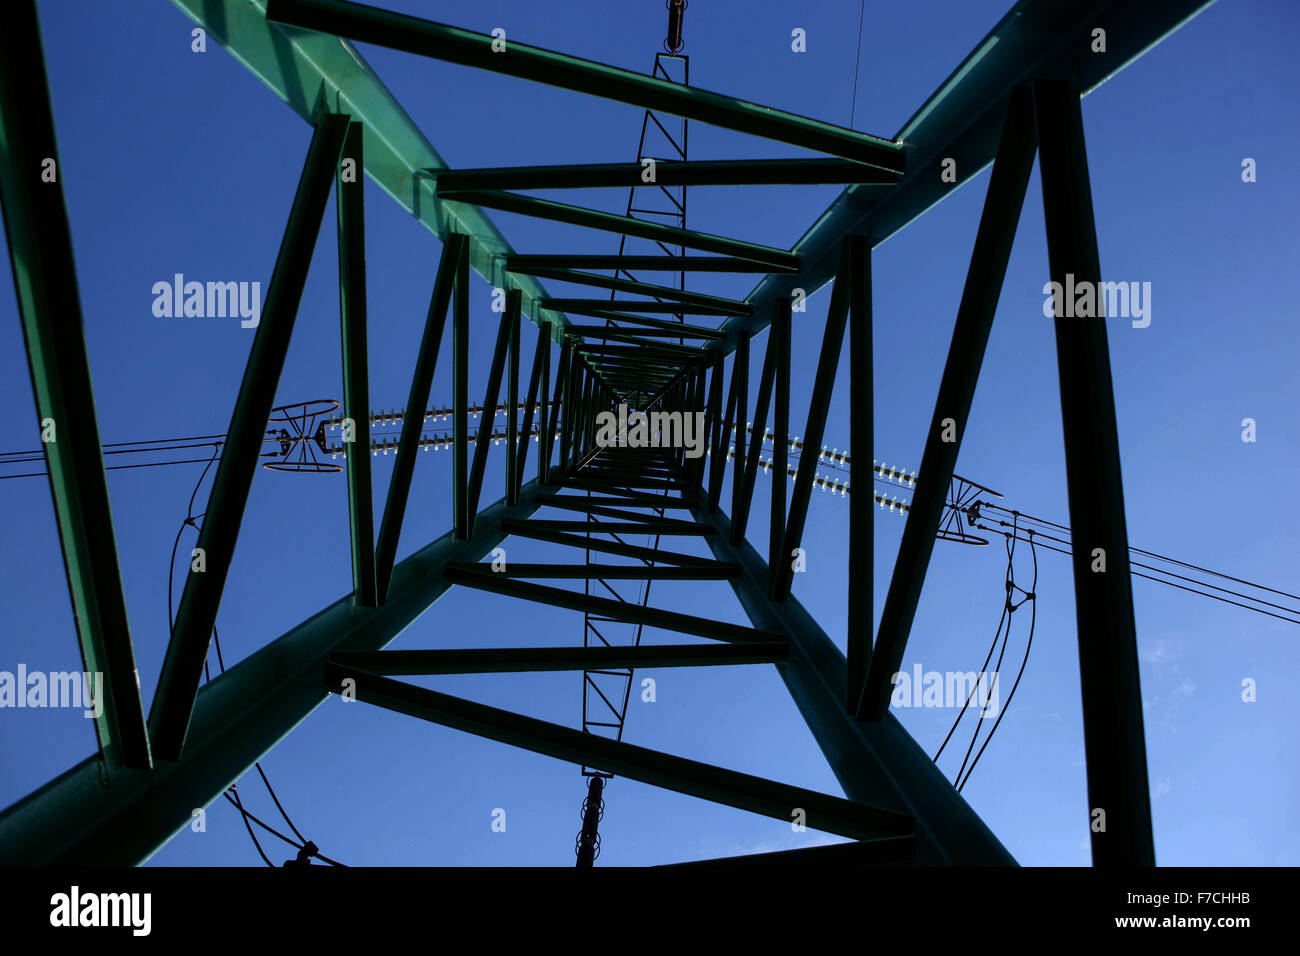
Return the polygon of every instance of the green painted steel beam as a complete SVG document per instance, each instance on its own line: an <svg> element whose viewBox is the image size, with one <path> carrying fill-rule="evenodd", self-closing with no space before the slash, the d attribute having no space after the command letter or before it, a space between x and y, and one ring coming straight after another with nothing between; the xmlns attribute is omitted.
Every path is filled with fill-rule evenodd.
<svg viewBox="0 0 1300 956"><path fill-rule="evenodd" d="M730 447L730 439L737 401L737 391L739 364L737 360L733 360L731 376L728 385L728 393L721 422L715 422L712 427L711 462L707 501L709 510L714 511L718 507L727 460L726 452ZM719 368L723 363L720 355L717 360ZM738 348L736 354L738 360L742 349Z"/></svg>
<svg viewBox="0 0 1300 956"><path fill-rule="evenodd" d="M850 498L848 530L848 603L846 633L846 710L854 714L863 689L873 650L874 548L874 501L860 494ZM850 327L849 331L850 447L874 448L873 343L873 326L870 240L863 235L850 237ZM738 438L743 430L738 417Z"/></svg>
<svg viewBox="0 0 1300 956"><path fill-rule="evenodd" d="M511 336L520 309L520 298L515 289L507 293L506 308L499 321L497 337L490 364L483 408L496 408L507 359ZM483 415L480 420L480 426L476 439L467 492L467 504L470 517L469 531L472 535L473 519L481 492L494 423L492 415Z"/></svg>
<svg viewBox="0 0 1300 956"><path fill-rule="evenodd" d="M842 184L853 183L891 185L898 181L899 173L843 159L785 159L689 161L655 160L652 179L647 179L648 168L639 163L619 163L525 166L431 171L438 175L437 192L447 195L462 191L616 187L631 188L723 185L728 186L757 185Z"/></svg>
<svg viewBox="0 0 1300 956"><path fill-rule="evenodd" d="M625 668L683 667L772 663L785 659L789 645L781 642L751 644L696 644L652 646L488 648L421 650L392 650L345 652L332 655L330 662L339 666L382 676L501 673Z"/></svg>
<svg viewBox="0 0 1300 956"><path fill-rule="evenodd" d="M640 373L634 372L622 366L615 365L613 366L601 366L609 369L607 375L609 380L617 384L632 383L651 387L669 380L673 373Z"/></svg>
<svg viewBox="0 0 1300 956"><path fill-rule="evenodd" d="M538 421L540 430L544 433L540 436L538 455L538 476L541 483L547 483L552 445L555 437L554 398L550 393L551 379L551 365L550 361L551 341L548 336L540 335L545 344L543 349L542 366L541 396Z"/></svg>
<svg viewBox="0 0 1300 956"><path fill-rule="evenodd" d="M894 684L893 675L899 671L938 532L1008 266L1037 147L1032 96L1028 87L1019 87L1004 116L1002 140L988 188L923 451L918 476L893 569L861 698L853 708L863 720L879 720L887 712ZM953 424L953 434L947 434L946 422Z"/></svg>
<svg viewBox="0 0 1300 956"><path fill-rule="evenodd" d="M787 492L785 479L789 450L789 400L791 369L790 353L792 306L790 298L782 297L777 300L768 349L775 357L775 384L773 393L772 472L778 478L772 483L770 497L769 542L768 562L770 567L769 594L776 598L779 571L787 566L794 557L782 551L783 537L787 514Z"/></svg>
<svg viewBox="0 0 1300 956"><path fill-rule="evenodd" d="M443 246L410 385L401 432L381 523L376 551L377 592L381 603L386 595L404 520L433 379L455 284L457 268L464 257L467 239L453 234ZM483 415L485 424L492 419L487 415Z"/></svg>
<svg viewBox="0 0 1300 956"><path fill-rule="evenodd" d="M651 507L668 507L678 505L690 505L694 503L694 497L690 495L684 495L677 497L629 490L617 493L617 497L628 503L636 502ZM576 487L580 486L581 480L576 478L568 483ZM555 497L572 497L567 495L560 496Z"/></svg>
<svg viewBox="0 0 1300 956"><path fill-rule="evenodd" d="M701 446L706 449L710 449L714 430L722 412L723 355L715 350L713 354L713 361L709 376L709 384L705 408L704 429L701 438ZM702 488L709 458L702 454L690 463L692 474L692 482L696 488Z"/></svg>
<svg viewBox="0 0 1300 956"><path fill-rule="evenodd" d="M732 643L747 643L781 641L783 636L755 628L647 606L632 602L598 597L575 591L502 578L489 572L449 567L445 570L446 579L453 583L493 593L561 608L598 614L617 620Z"/></svg>
<svg viewBox="0 0 1300 956"><path fill-rule="evenodd" d="M499 709L350 668L327 665L328 685L341 688L343 680L353 680L357 699L398 712L581 765L591 766L645 783L789 822L798 809L806 811L806 826L863 840L911 833L914 824L906 815L703 763Z"/></svg>
<svg viewBox="0 0 1300 956"><path fill-rule="evenodd" d="M641 508L652 507L638 502L625 502L617 506L600 504L596 497L558 496L544 503L550 507L623 520L645 521L653 519L651 515L622 510L631 507ZM593 526L592 531L599 531L598 527ZM609 501L616 500L611 498L604 498Z"/></svg>
<svg viewBox="0 0 1300 956"><path fill-rule="evenodd" d="M649 514L634 512L629 512L621 508L608 507L594 505L581 510L585 513L593 516L593 532L598 533L602 532L600 519L612 519L616 522L645 522L678 521L679 519L658 518ZM607 474L617 478L625 478L629 476L630 472L605 472L597 471L596 474ZM691 522L682 522L680 526L684 531ZM667 473L651 472L646 472L652 476ZM609 524L608 520L603 524Z"/></svg>
<svg viewBox="0 0 1300 956"><path fill-rule="evenodd" d="M894 136L908 152L907 170L897 186L887 190L851 185L820 213L792 249L804 263L796 274L768 274L745 299L756 308L752 316L727 320L727 351L734 347L736 334L754 335L770 324L772 303L800 287L809 296L833 278L841 239L850 234L870 235L873 249L970 181L994 160L1011 91L1038 76L1059 76L1073 70L1085 95L1115 76L1209 6L1215 0L1145 0L1139 4L1105 0L1018 0ZM1093 29L1106 31L1107 53L1097 54L1091 50ZM956 162L958 183L947 183L940 174L945 159Z"/></svg>
<svg viewBox="0 0 1300 956"><path fill-rule="evenodd" d="M733 508L741 501L746 459L746 427L749 421L748 412L750 340L746 337L742 337L738 340L733 361L733 378L737 381L734 429L735 436L734 455L734 463L732 467L732 499ZM710 512L716 511L716 502L711 502ZM761 444L761 435L756 440Z"/></svg>
<svg viewBox="0 0 1300 956"><path fill-rule="evenodd" d="M0 32L0 198L19 313L74 619L85 673L103 675L100 712L95 721L96 737L110 769L151 767L151 755L118 560L87 351L53 115L34 0L20 0L6 9L5 26Z"/></svg>
<svg viewBox="0 0 1300 956"><path fill-rule="evenodd" d="M620 356L596 356L591 359L601 363L603 367L622 374L634 374L638 377L665 381L678 374L687 363L676 363L668 364L658 361L649 362L644 366L640 366L632 359Z"/></svg>
<svg viewBox="0 0 1300 956"><path fill-rule="evenodd" d="M731 311L715 314L750 315L750 307L737 301L716 296L622 278L566 269L535 269L531 273L538 277L642 295L648 297L727 309ZM601 308L610 309L607 304Z"/></svg>
<svg viewBox="0 0 1300 956"><path fill-rule="evenodd" d="M730 522L722 511L708 513L706 502L698 502L693 511L698 520L712 522L715 530L705 540L716 560L741 564L744 573L729 582L753 626L781 634L790 640L790 654L776 669L848 799L905 813L916 821L916 862L925 865L1015 865L1015 860L892 714L880 723L861 722L846 711L843 695L847 674L845 656L794 596L777 603L768 598L769 568L746 539L732 546Z"/></svg>
<svg viewBox="0 0 1300 956"><path fill-rule="evenodd" d="M559 375L563 380L563 398L560 410L559 450L558 465L559 474L563 475L570 467L570 450L573 427L573 417L574 395L578 382L578 357L568 345L572 338L566 335Z"/></svg>
<svg viewBox="0 0 1300 956"><path fill-rule="evenodd" d="M506 50L497 53L492 36L342 0L269 0L267 19L319 32L559 87L770 139L901 173L905 156L900 145L867 134L690 86L508 40Z"/></svg>
<svg viewBox="0 0 1300 956"><path fill-rule="evenodd" d="M746 259L772 267L787 268L797 265L799 259L795 254L776 248L610 213L508 192L484 190L457 194L455 201L552 221L660 242L672 246L677 246Z"/></svg>
<svg viewBox="0 0 1300 956"><path fill-rule="evenodd" d="M790 594L794 572L791 557L800 546L820 456L812 454L811 449L821 449L827 415L839 365L839 358L848 317L850 273L850 238L843 241L839 269L833 285L803 438L803 446L810 453L801 455L785 524L781 559L774 595L780 601Z"/></svg>
<svg viewBox="0 0 1300 956"><path fill-rule="evenodd" d="M638 375L609 372L608 377L609 381L617 388L623 390L630 388L652 389L669 379L665 376Z"/></svg>
<svg viewBox="0 0 1300 956"><path fill-rule="evenodd" d="M575 475L565 479L563 486L575 489L599 491L603 493L615 491L624 492L630 489L661 489L668 491L690 492L692 490L684 482L647 479L632 481L622 480L618 488L609 480L602 480L597 477L589 477L585 475Z"/></svg>
<svg viewBox="0 0 1300 956"><path fill-rule="evenodd" d="M544 335L538 335L532 366L525 405L525 413L518 440L514 473L510 476L511 490L508 499L513 502L522 486L535 413L538 414L539 428L545 417L544 405L539 409L536 403L544 367L548 360L549 354L548 350L549 338ZM516 326L514 347L518 349L518 327Z"/></svg>
<svg viewBox="0 0 1300 956"><path fill-rule="evenodd" d="M518 274L532 275L539 271L582 269L657 272L761 273L778 272L798 272L798 263L780 267L741 258L721 256L627 255L530 255L510 255L506 260L507 271Z"/></svg>
<svg viewBox="0 0 1300 956"><path fill-rule="evenodd" d="M350 592L203 685L197 694L185 750L177 762L160 763L152 770L125 770L105 787L96 755L88 758L0 813L0 865L130 865L144 862L171 837L191 824L193 808L207 807L328 697L321 683L324 664L335 652L379 650L385 647L451 588L442 571L450 561L482 561L504 538L503 521L533 513L537 492L555 490L532 481L525 485L516 508L499 501L479 514L473 539L466 543L449 532L395 565L386 604L376 608L358 607Z"/></svg>
<svg viewBox="0 0 1300 956"><path fill-rule="evenodd" d="M506 375L506 406L507 410L505 488L507 502L515 504L519 473L519 431L518 412L519 364L521 309L521 297L518 290L510 290L507 294L506 311L510 318L508 353ZM525 449L528 432L524 431Z"/></svg>
<svg viewBox="0 0 1300 956"><path fill-rule="evenodd" d="M352 43L321 33L296 29L266 19L266 0L171 0L172 4L200 27L309 124L318 94L323 95L333 111L348 114L367 128L366 175L439 240L455 232L469 237L470 267L492 286L523 291L523 314L539 326L547 326L557 337L566 322L563 316L541 311L535 302L546 294L541 284L529 277L507 275L504 263L514 250L484 212L464 203L453 206L437 201L431 171L445 169L447 164Z"/></svg>
<svg viewBox="0 0 1300 956"><path fill-rule="evenodd" d="M691 326L682 325L679 329L641 328L618 328L602 326L570 326L568 331L573 335L584 338L604 339L627 342L677 338L690 339L704 339L715 340L717 334L714 330Z"/></svg>
<svg viewBox="0 0 1300 956"><path fill-rule="evenodd" d="M752 504L753 491L755 486L759 459L763 443L762 439L767 431L767 418L769 411L775 375L777 350L773 346L773 337L769 336L760 373L759 384L754 407L753 431L754 439L749 448L748 458L744 463L744 474L739 488L740 494L733 501L732 505L735 518L731 525L733 537L732 544L739 544L744 537ZM735 467L740 468L741 461L738 453Z"/></svg>
<svg viewBox="0 0 1300 956"><path fill-rule="evenodd" d="M741 304L704 304L681 300L673 302L642 300L626 300L563 298L542 299L543 307L561 311L568 309L581 313L586 313L593 309L600 310L601 314L627 312L641 312L694 315L729 316L749 314L751 307Z"/></svg>
<svg viewBox="0 0 1300 956"><path fill-rule="evenodd" d="M1133 598L1115 398L1105 322L1074 322L1058 317L1054 321L1068 497L1087 783L1088 807L1105 807L1111 823L1106 832L1090 829L1093 865L1111 868L1156 866ZM1037 79L1032 87L1050 274L1052 282L1065 283L1068 276L1077 276L1080 284L1099 288L1102 277L1078 87L1071 81ZM1096 554L1112 556L1107 573L1097 573Z"/></svg>
<svg viewBox="0 0 1300 956"><path fill-rule="evenodd" d="M348 483L349 524L354 589L359 603L370 608L378 604L374 529L369 404L364 212L364 136L362 123L350 122L336 181L336 192L342 350L343 400L342 419L351 421L354 441L343 443ZM347 178L344 163L350 160L356 175Z"/></svg>
<svg viewBox="0 0 1300 956"><path fill-rule="evenodd" d="M573 343L582 354L594 358L598 356L644 356L647 361L658 363L671 362L677 368L683 363L694 364L708 357L704 350L698 347L662 342L646 343L639 345L592 343L583 342L575 339Z"/></svg>
<svg viewBox="0 0 1300 956"><path fill-rule="evenodd" d="M610 372L610 381L620 389L629 386L633 388L654 389L664 382L668 381L668 376L658 375L635 375L629 372Z"/></svg>
<svg viewBox="0 0 1300 956"><path fill-rule="evenodd" d="M649 501L612 496L585 496L556 494L558 495L542 495L537 498L540 506L572 506L580 509L589 504L593 506L634 507L651 507L669 509L688 509L691 505L691 501L674 498L660 498Z"/></svg>
<svg viewBox="0 0 1300 956"><path fill-rule="evenodd" d="M592 361L596 363L611 376L621 373L635 372L637 377L665 379L678 373L680 369L677 365L670 366L647 363L643 364L630 357L592 356Z"/></svg>
<svg viewBox="0 0 1300 956"><path fill-rule="evenodd" d="M460 255L456 272L452 338L453 348L453 433L452 502L453 524L458 536L466 540L469 536L470 518L467 501L469 477L468 453L469 301L468 278L469 263L466 248Z"/></svg>
<svg viewBox="0 0 1300 956"><path fill-rule="evenodd" d="M657 566L606 564L542 564L510 562L498 569L490 563L478 564L450 564L454 568L493 574L506 578L579 580L587 579L628 580L726 580L740 572L739 566L718 563L707 566Z"/></svg>

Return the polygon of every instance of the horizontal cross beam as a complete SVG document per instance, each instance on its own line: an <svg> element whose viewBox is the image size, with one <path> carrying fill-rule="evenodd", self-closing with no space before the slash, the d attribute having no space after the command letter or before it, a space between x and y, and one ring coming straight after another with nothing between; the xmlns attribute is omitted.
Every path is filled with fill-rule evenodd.
<svg viewBox="0 0 1300 956"><path fill-rule="evenodd" d="M753 628L645 606L629 602L590 596L579 592L513 580L504 580L490 573L448 567L445 572L448 581L465 586L557 607L599 614L627 622L734 643L772 642L782 640L782 635L762 631Z"/></svg>
<svg viewBox="0 0 1300 956"><path fill-rule="evenodd" d="M539 82L774 140L898 172L904 170L903 144L891 142L838 126L679 83L523 44L511 39L505 49L498 53L495 37L342 0L268 0L266 19L432 58Z"/></svg>
<svg viewBox="0 0 1300 956"><path fill-rule="evenodd" d="M798 263L797 257L784 250L672 226L630 218L626 216L500 191L461 192L449 200L589 228L661 242L666 244L748 259L769 266L788 268Z"/></svg>
<svg viewBox="0 0 1300 956"><path fill-rule="evenodd" d="M905 815L676 756L532 718L332 663L326 666L326 685L341 690L343 679L354 681L356 699L435 723L578 764L595 767L656 786L784 820L795 819L797 810L804 810L806 826L862 840L910 834L913 822Z"/></svg>
<svg viewBox="0 0 1300 956"><path fill-rule="evenodd" d="M739 573L740 567L719 562L708 566L659 566L600 564L546 564L509 562L499 569L490 563L450 564L451 568L498 575L504 578L550 579L662 580L726 580Z"/></svg>
<svg viewBox="0 0 1300 956"><path fill-rule="evenodd" d="M436 174L438 193L450 195L460 191L619 187L628 188L724 185L892 184L898 181L898 173L847 160L815 158L811 159L780 159L699 161L655 160L653 167L637 163L620 163L526 166L430 171Z"/></svg>
<svg viewBox="0 0 1300 956"><path fill-rule="evenodd" d="M506 260L506 270L515 274L534 275L534 270L581 269L656 272L719 272L742 273L798 272L798 264L777 267L743 258L724 256L624 255L604 254L538 255L509 255Z"/></svg>
<svg viewBox="0 0 1300 956"><path fill-rule="evenodd" d="M399 676L453 674L511 673L596 669L674 667L774 663L784 658L789 646L781 641L762 644L696 644L657 646L487 648L422 650L387 650L364 652L339 652L330 658L330 663L378 675Z"/></svg>

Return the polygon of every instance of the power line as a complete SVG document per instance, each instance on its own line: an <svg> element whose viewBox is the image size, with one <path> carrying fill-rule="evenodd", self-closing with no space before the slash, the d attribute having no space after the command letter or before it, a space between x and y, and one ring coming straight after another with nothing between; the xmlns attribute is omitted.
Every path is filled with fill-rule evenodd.
<svg viewBox="0 0 1300 956"><path fill-rule="evenodd" d="M1130 570L1133 575L1292 623L1300 625L1300 609L1280 604L1140 561L1130 560L1131 568L1142 568L1155 574L1145 574L1137 570ZM1244 585L1248 587L1300 601L1299 596L1138 548L1129 548L1130 551L1187 569L1197 571ZM980 500L976 505L981 511L986 508L1007 512L1019 519L1070 532L1069 528L1047 520L1012 511ZM1072 540L1040 531L1038 537L1072 547ZM1041 544L1050 550L1072 556L1073 551ZM1210 589L1251 603L1241 603L1203 589ZM995 533L1005 533L995 528L973 522L976 527ZM1003 528L1012 527L1008 522L990 518ZM1270 607L1286 613L1280 614L1264 609ZM1183 581L1200 587L1191 587L1176 582Z"/></svg>
<svg viewBox="0 0 1300 956"><path fill-rule="evenodd" d="M1199 566L1166 556L1131 546L1129 550L1142 555L1228 580L1299 601L1300 595L1290 593L1262 585L1221 572ZM1067 532L1071 531L1068 527L1043 519L1021 514L1023 518ZM1010 513L1007 508L989 503L988 507ZM982 507L987 506L981 503Z"/></svg>
<svg viewBox="0 0 1300 956"><path fill-rule="evenodd" d="M1038 568L1033 532L1029 532L1028 540L1033 558L1033 582L1025 600L1029 602L1031 618L1024 654L1014 682L1004 701L991 729L965 776L957 785L957 791L961 791L969 780L975 767L994 735L1014 696L1026 667L1036 626L1036 607L1037 599L1036 592ZM1011 608L1012 613L1021 605L1017 605ZM1008 634L1011 627L1008 622Z"/></svg>
<svg viewBox="0 0 1300 956"><path fill-rule="evenodd" d="M259 855L269 867L275 865L266 854L249 824L251 820L299 850L299 859L305 862L304 857L314 856L333 866L346 866L321 854L314 844L302 835L285 810L259 761L254 764L272 800L289 827L302 843L296 843L259 819L245 808L234 783L223 794L238 810ZM213 442L213 452L194 487L187 506L187 513L175 537L169 564L168 583L168 601L169 635L174 629L173 601L175 561L180 539L187 525L201 531L198 520L207 513L194 514L193 509L197 495L208 472L217 460L222 447L222 442ZM214 624L213 642L220 672L224 674L225 668L218 632ZM211 679L208 661L204 660L205 680Z"/></svg>
<svg viewBox="0 0 1300 956"><path fill-rule="evenodd" d="M852 89L850 122L849 127L853 129L856 104L856 95L859 83L860 71L860 57L863 31L865 0L861 0L860 6L859 27L857 50L855 57L854 79Z"/></svg>
<svg viewBox="0 0 1300 956"><path fill-rule="evenodd" d="M1300 619L1290 618L1246 604L1242 604L1210 593L1136 571L1132 571L1133 576L1150 580L1206 597L1228 604L1295 624L1300 624ZM1073 556L1073 552L1039 542L1039 546L1067 556ZM1003 533L994 528L990 528L979 525L975 525L993 533ZM1027 541L1027 538L1020 538L1021 541Z"/></svg>

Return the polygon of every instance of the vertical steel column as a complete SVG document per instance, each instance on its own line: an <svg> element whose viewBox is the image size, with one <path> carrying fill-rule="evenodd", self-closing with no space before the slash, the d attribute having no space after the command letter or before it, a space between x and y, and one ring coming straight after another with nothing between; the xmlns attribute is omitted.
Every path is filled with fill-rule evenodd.
<svg viewBox="0 0 1300 956"><path fill-rule="evenodd" d="M498 334L489 370L489 375L474 452L467 495L469 534L472 536L489 450L492 443L495 415L512 329L517 326L521 304L521 292L516 289L507 292L506 309L499 323Z"/></svg>
<svg viewBox="0 0 1300 956"><path fill-rule="evenodd" d="M746 434L748 399L749 346L751 342L749 336L743 332L739 335L736 345L733 362L733 375L737 381L734 425L735 435L735 452L733 464L732 498L731 506L734 513L741 496L744 474L744 464L746 456ZM724 447L723 454L727 453Z"/></svg>
<svg viewBox="0 0 1300 956"><path fill-rule="evenodd" d="M582 456L583 450L583 435L585 419L589 398L590 374L581 356L575 352L573 359L576 379L574 413L570 443L570 461L567 467L571 471L575 469Z"/></svg>
<svg viewBox="0 0 1300 956"><path fill-rule="evenodd" d="M678 399L679 407L683 415L683 427L685 420L684 416L695 409L697 395L699 388L699 368L692 368L687 375ZM673 449L672 460L679 467L685 468L684 450L679 447Z"/></svg>
<svg viewBox="0 0 1300 956"><path fill-rule="evenodd" d="M576 373L577 351L571 344L571 339L566 337L562 351L560 368L558 377L563 379L563 400L560 409L559 456L557 466L562 476L567 472L569 463L571 430L574 416L574 394L576 387Z"/></svg>
<svg viewBox="0 0 1300 956"><path fill-rule="evenodd" d="M507 503L516 503L523 484L523 476L526 465L530 438L534 421L537 417L539 434L538 441L540 446L541 437L540 433L545 427L545 410L543 405L540 417L535 414L538 398L538 392L546 358L547 328L541 327L539 332L534 354L525 404L525 412L522 426L518 438L518 446L514 471L510 478L511 494ZM518 327L514 344L518 345Z"/></svg>
<svg viewBox="0 0 1300 956"><path fill-rule="evenodd" d="M720 422L714 429L714 436L711 446L712 461L709 483L708 510L713 511L717 510L721 492L736 405L738 401L737 385L740 359L738 347L732 361L732 372L729 384L727 401Z"/></svg>
<svg viewBox="0 0 1300 956"><path fill-rule="evenodd" d="M574 456L575 460L580 460L589 449L590 428L596 385L595 375L583 364L582 368L583 384L576 440L577 444Z"/></svg>
<svg viewBox="0 0 1300 956"><path fill-rule="evenodd" d="M451 234L444 243L411 383L397 451L376 548L376 575L379 600L385 602L405 513L431 388L444 331L458 264L468 247L467 237Z"/></svg>
<svg viewBox="0 0 1300 956"><path fill-rule="evenodd" d="M462 249L457 266L453 315L453 470L452 489L453 519L456 536L463 541L469 539L468 478L468 359L469 331L469 252L467 243Z"/></svg>
<svg viewBox="0 0 1300 956"><path fill-rule="evenodd" d="M152 763L120 572L85 339L53 117L36 11L33 0L22 0L5 8L5 25L0 31L0 193L14 283L73 613L85 672L103 674L102 709L94 724L99 746L110 767L149 768Z"/></svg>
<svg viewBox="0 0 1300 956"><path fill-rule="evenodd" d="M571 456L571 469L575 468L585 452L585 426L587 413L589 408L592 377L585 365L579 359L578 364L578 386L576 393L578 400L576 404L570 450Z"/></svg>
<svg viewBox="0 0 1300 956"><path fill-rule="evenodd" d="M702 454L692 463L693 481L697 488L701 487L706 469L707 456L703 451L709 449L721 416L723 365L721 351L715 351L709 376L709 386L707 392L707 401L703 423L703 433L700 437L702 444Z"/></svg>
<svg viewBox="0 0 1300 956"><path fill-rule="evenodd" d="M701 362L696 369L694 379L694 385L690 400L689 407L684 414L702 411L706 413L706 428L709 403L709 368L707 362ZM682 464L686 467L694 493L698 493L700 489L701 479L698 468L694 462L687 462L684 447L681 451Z"/></svg>
<svg viewBox="0 0 1300 956"><path fill-rule="evenodd" d="M517 288L508 292L507 315L513 314L510 335L507 373L506 426L506 458L505 493L507 504L513 505L517 502L518 432L518 388L520 333L520 307L516 304L512 311L509 301L510 294L520 299L522 294ZM531 407L527 415L531 419Z"/></svg>
<svg viewBox="0 0 1300 956"><path fill-rule="evenodd" d="M1151 866L1155 863L1127 537L1113 389L1104 318L1055 318L1055 325L1072 540L1081 685L1090 812L1105 812L1105 830L1091 829L1093 864L1108 866ZM1037 80L1033 88L1041 150L1041 175L1051 278L1064 286L1072 274L1076 288L1090 282L1100 292L1100 267L1078 91L1073 82Z"/></svg>
<svg viewBox="0 0 1300 956"><path fill-rule="evenodd" d="M899 670L941 519L1001 289L1033 161L1035 146L1032 97L1027 87L1017 87L1012 94L979 225L912 500L886 598L858 713L863 720L881 720L888 709L893 676Z"/></svg>
<svg viewBox="0 0 1300 956"><path fill-rule="evenodd" d="M793 554L801 543L819 455L812 454L814 449L820 450L832 392L834 386L848 310L848 290L850 263L850 239L846 237L842 242L824 330L823 340L813 386L801 455L784 531L781 561L776 564L777 576L774 600L783 600L789 595L793 579Z"/></svg>
<svg viewBox="0 0 1300 956"><path fill-rule="evenodd" d="M572 433L570 439L570 460L566 470L573 471L583 455L583 440L585 416L589 400L590 377L585 366L575 353L574 359L576 379L574 413L572 421Z"/></svg>
<svg viewBox="0 0 1300 956"><path fill-rule="evenodd" d="M227 432L229 436L218 465L197 546L205 556L205 571L193 571L187 576L149 719L150 735L156 758L178 760L181 754L221 598L250 490L319 230L348 127L348 117L321 112L318 117L266 297L264 312L260 319Z"/></svg>
<svg viewBox="0 0 1300 956"><path fill-rule="evenodd" d="M788 471L791 305L789 296L776 299L769 347L774 350L775 366L774 450L773 454L769 540L769 595L775 599L780 566L790 558L782 553L786 514L786 484Z"/></svg>
<svg viewBox="0 0 1300 956"><path fill-rule="evenodd" d="M360 606L373 607L378 603L371 466L365 266L364 173L363 124L350 121L336 180L337 228L341 316L344 434L352 440L341 443L346 459L354 594Z"/></svg>
<svg viewBox="0 0 1300 956"><path fill-rule="evenodd" d="M543 373L541 395L539 448L538 479L541 484L548 484L550 480L551 459L555 435L562 382L562 371L567 355L567 341L562 347L556 372L554 397L550 393L550 373L551 327L543 327L540 331L545 341L545 351L542 364Z"/></svg>
<svg viewBox="0 0 1300 956"><path fill-rule="evenodd" d="M874 565L873 466L860 470L856 491L850 494L846 709L850 714L856 711L869 666L872 648ZM873 448L873 336L871 274L871 244L866 236L853 236L849 238L850 300L850 448L858 449L859 461L866 461L864 452Z"/></svg>
<svg viewBox="0 0 1300 956"><path fill-rule="evenodd" d="M759 388L756 398L754 424L748 459L745 463L741 494L738 500L733 501L732 509L735 517L730 527L730 540L733 545L739 545L745 535L765 432L775 370L776 355L773 346L773 330L769 325L768 341L760 374ZM739 455L736 463L740 467Z"/></svg>

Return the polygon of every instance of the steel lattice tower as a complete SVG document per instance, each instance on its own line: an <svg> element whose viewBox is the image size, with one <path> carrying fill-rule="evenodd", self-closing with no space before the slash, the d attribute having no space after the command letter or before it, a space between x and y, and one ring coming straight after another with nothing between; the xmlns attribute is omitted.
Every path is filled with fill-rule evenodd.
<svg viewBox="0 0 1300 956"><path fill-rule="evenodd" d="M1020 0L894 139L883 139L693 87L509 41L509 56L494 54L494 37L341 0L172 0L314 127L199 536L208 567L187 577L158 687L146 717L126 618L62 186L37 186L43 160L58 155L34 0L16 0L0 35L0 193L38 415L58 423L59 441L44 446L83 662L106 677L98 752L0 814L0 861L128 864L148 857L333 692L538 753L787 821L801 809L809 827L852 838L853 843L794 852L786 858L861 863L1014 864L1012 857L888 710L890 678L899 668L944 508L1035 154L1041 165L1051 279L1101 280L1079 99L1208 4L1203 0ZM871 249L941 200L943 159L992 172L911 505L878 631L872 640L871 495L850 499L847 656L791 594L791 552L801 544L817 458L803 455L787 498L792 297L833 283L803 442L819 448L834 381L849 377L852 449L872 448ZM540 82L822 153L826 158L658 162L655 183L666 188L761 184L842 184L845 189L791 250L522 195L524 189L633 188L645 182L640 162L450 170L351 44L352 40ZM357 429L346 458L354 586L215 680L200 685L205 658L321 221L332 189L337 192L344 417ZM1111 825L1091 838L1095 864L1152 865L1154 858L1118 445L1105 324L1055 320L1076 586L1089 807L1106 807ZM818 793L438 693L400 680L403 675L757 665L774 665L845 794ZM444 242L378 532L371 512L362 171ZM391 639L454 585L702 638L689 644L385 651ZM446 320L451 319L453 527L401 562L395 557ZM504 497L480 508L493 418L470 436L468 327L471 272L506 292L482 407L506 406ZM686 255L517 254L481 210L496 209L690 250ZM741 626L538 581L708 580L738 598L750 624ZM610 447L597 441L599 415L627 402L649 414L704 417L709 457L688 458L681 448ZM745 538L762 441L745 439L751 419L753 435L774 437L771 536L764 554ZM748 272L761 278L744 301L629 278L628 273ZM485 558L510 535L550 544L554 562L494 568ZM586 284L608 298L554 298L541 280ZM539 330L526 376L521 378L521 324ZM1112 574L1088 573L1093 548L1111 555ZM1106 58L1087 55L1095 28L1112 38ZM709 558L674 550L681 537L704 541ZM763 360L751 359L751 338L771 326ZM734 515L718 508L723 483L731 482ZM658 535L663 547L632 545L623 536ZM747 408L751 374L759 378L757 405ZM847 335L848 369L837 367Z"/></svg>

